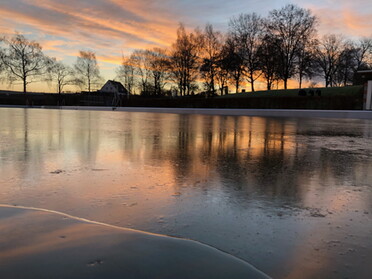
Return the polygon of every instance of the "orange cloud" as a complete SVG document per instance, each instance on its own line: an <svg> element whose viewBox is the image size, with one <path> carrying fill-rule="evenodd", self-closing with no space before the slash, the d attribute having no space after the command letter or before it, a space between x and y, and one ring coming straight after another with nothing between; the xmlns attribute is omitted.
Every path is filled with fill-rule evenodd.
<svg viewBox="0 0 372 279"><path fill-rule="evenodd" d="M112 17L107 11L97 10L93 5L89 10L80 9L67 3L56 3L52 1L44 0L33 1L33 5L29 4L28 11L18 10L11 6L5 7L0 10L1 17L9 20L16 19L24 25L32 27L41 33L63 38L66 43L83 46L87 46L100 52L100 51L121 53L121 51L128 49L161 46L167 46L174 39L176 22L167 21L163 19L159 22L154 22L147 20L143 20L140 15L132 15L128 18L125 18L125 14L123 10L123 19L117 14ZM10 25L16 29L20 24L13 22ZM64 48L59 48L61 52Z"/></svg>
<svg viewBox="0 0 372 279"><path fill-rule="evenodd" d="M343 13L344 23L347 28L347 29L350 33L349 35L367 36L368 36L372 35L372 13L364 15L358 14L352 11L346 10Z"/></svg>
<svg viewBox="0 0 372 279"><path fill-rule="evenodd" d="M335 7L321 1L321 3L310 4L304 5L308 8L318 17L319 21L318 28L320 35L331 33L342 34L347 37L351 37L372 36L372 10L367 8L370 4L365 1L359 1L358 6L353 6L352 3L344 1L339 1Z"/></svg>

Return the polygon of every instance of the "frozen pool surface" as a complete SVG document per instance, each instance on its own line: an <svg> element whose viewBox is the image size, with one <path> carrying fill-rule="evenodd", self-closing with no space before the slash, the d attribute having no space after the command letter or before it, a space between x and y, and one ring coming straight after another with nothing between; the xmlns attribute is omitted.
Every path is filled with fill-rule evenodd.
<svg viewBox="0 0 372 279"><path fill-rule="evenodd" d="M194 239L218 248L243 259L275 278L368 278L371 272L372 242L372 120L305 119L213 116L125 112L73 111L0 108L0 203L36 207L59 211L100 222L157 233Z"/></svg>

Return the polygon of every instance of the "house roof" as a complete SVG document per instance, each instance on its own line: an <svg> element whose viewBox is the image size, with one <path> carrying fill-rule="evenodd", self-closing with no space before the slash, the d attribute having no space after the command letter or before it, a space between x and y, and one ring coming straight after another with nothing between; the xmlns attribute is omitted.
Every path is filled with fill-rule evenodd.
<svg viewBox="0 0 372 279"><path fill-rule="evenodd" d="M111 83L111 85L113 85L118 91L119 92L127 92L127 91L123 85L119 82L111 80L108 80L107 83Z"/></svg>

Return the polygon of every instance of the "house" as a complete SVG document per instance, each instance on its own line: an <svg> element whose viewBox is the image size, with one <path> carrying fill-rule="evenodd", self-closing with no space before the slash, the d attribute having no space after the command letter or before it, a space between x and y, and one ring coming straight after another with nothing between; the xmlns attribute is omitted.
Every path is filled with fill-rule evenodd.
<svg viewBox="0 0 372 279"><path fill-rule="evenodd" d="M104 85L99 91L99 92L104 93L113 93L118 94L129 95L129 93L127 89L119 82L111 80L108 80Z"/></svg>
<svg viewBox="0 0 372 279"><path fill-rule="evenodd" d="M372 80L372 70L359 70L361 71L357 71L354 76L354 85L365 85L368 81Z"/></svg>

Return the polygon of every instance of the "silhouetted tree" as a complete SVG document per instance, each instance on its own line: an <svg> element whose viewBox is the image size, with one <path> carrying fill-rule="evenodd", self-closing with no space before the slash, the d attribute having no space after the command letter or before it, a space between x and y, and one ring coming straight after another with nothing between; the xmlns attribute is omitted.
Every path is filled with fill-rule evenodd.
<svg viewBox="0 0 372 279"><path fill-rule="evenodd" d="M358 70L362 70L369 69L372 65L372 38L362 38L357 41L350 41L352 40L345 41L342 47L342 52L340 56L339 63L335 76L334 80L336 85L343 86L349 85L353 83L355 74Z"/></svg>
<svg viewBox="0 0 372 279"><path fill-rule="evenodd" d="M354 46L355 51L354 54L356 62L356 70L367 69L372 67L372 38L368 38L365 37L360 39L356 43L355 41Z"/></svg>
<svg viewBox="0 0 372 279"><path fill-rule="evenodd" d="M221 48L216 65L217 65L216 70L216 79L217 83L219 86L220 94L222 95L224 94L224 90L227 86L229 81L230 76L231 64L233 61L230 60L228 46L227 48L226 43L224 43ZM228 91L226 91L226 94L228 94Z"/></svg>
<svg viewBox="0 0 372 279"><path fill-rule="evenodd" d="M53 60L53 64L50 70L49 75L49 80L56 83L57 92L60 94L62 93L63 89L66 85L73 84L74 82L74 72L72 68L66 65L59 61Z"/></svg>
<svg viewBox="0 0 372 279"><path fill-rule="evenodd" d="M322 75L325 81L325 85L326 87L335 85L336 74L340 66L340 63L344 48L345 43L343 37L332 34L330 35L325 35L320 41L318 46L316 50L316 62L319 66L322 71Z"/></svg>
<svg viewBox="0 0 372 279"><path fill-rule="evenodd" d="M155 49L147 51L147 56L149 67L150 75L152 80L152 84L154 91L153 93L156 95L162 95L165 84L167 79L169 75L169 58L166 54L166 50L158 48L153 48Z"/></svg>
<svg viewBox="0 0 372 279"><path fill-rule="evenodd" d="M262 75L266 81L267 90L271 90L274 83L279 80L280 76L279 72L280 70L279 60L276 58L280 55L278 50L276 47L277 43L274 41L278 38L268 35L266 35L263 39L259 50L258 55L260 59L260 68Z"/></svg>
<svg viewBox="0 0 372 279"><path fill-rule="evenodd" d="M211 94L215 94L215 86L220 57L221 50L223 43L222 38L222 34L219 32L214 30L212 24L207 24L204 31L202 35L202 41L201 56L202 60L200 70L202 78L204 79L207 91Z"/></svg>
<svg viewBox="0 0 372 279"><path fill-rule="evenodd" d="M149 59L149 53L145 50L137 49L132 53L131 57L131 61L132 61L135 68L135 75L138 76L138 81L141 93L142 94L148 94L150 90L150 79L151 75Z"/></svg>
<svg viewBox="0 0 372 279"><path fill-rule="evenodd" d="M254 82L260 75L259 70L260 60L258 54L262 40L263 34L263 20L257 14L254 13L250 14L242 14L238 17L231 19L229 25L230 33L235 44L238 52L243 61L245 68L245 74L249 83L251 84L251 91L254 91Z"/></svg>
<svg viewBox="0 0 372 279"><path fill-rule="evenodd" d="M229 36L228 36L222 50L223 56L222 64L223 63L225 68L229 71L229 80L234 84L235 88L235 92L238 93L239 91L240 85L243 79L244 69L244 64L243 60L238 51L236 44L235 44L233 39Z"/></svg>
<svg viewBox="0 0 372 279"><path fill-rule="evenodd" d="M95 53L91 51L83 51L81 50L74 66L76 74L75 82L81 86L86 88L90 93L93 85L97 86L102 80L97 62Z"/></svg>
<svg viewBox="0 0 372 279"><path fill-rule="evenodd" d="M200 31L196 30L195 33L187 33L184 26L181 23L177 31L177 40L173 45L170 53L171 63L170 62L171 70L171 76L178 86L181 95L188 95L192 92L193 84L196 80L198 76L199 64L199 56L201 44L201 38Z"/></svg>
<svg viewBox="0 0 372 279"><path fill-rule="evenodd" d="M38 81L47 73L52 63L51 59L43 53L40 44L34 41L30 41L20 34L17 34L9 39L4 37L0 41L0 43L5 46L0 52L0 60L7 75L8 80L10 83L19 80L23 83L23 92L27 93L27 85L33 82Z"/></svg>
<svg viewBox="0 0 372 279"><path fill-rule="evenodd" d="M357 51L354 47L353 42L349 41L344 43L342 52L341 53L339 60L336 74L335 75L334 82L335 80L335 85L342 86L346 86L352 84L354 76L354 74L358 67L358 61L354 58L356 58L356 56L355 52Z"/></svg>
<svg viewBox="0 0 372 279"><path fill-rule="evenodd" d="M134 90L135 74L135 70L134 63L131 58L132 57L127 57L123 56L122 59L122 63L120 67L116 70L116 72L118 79L122 82L124 86L128 91L129 93L133 94Z"/></svg>
<svg viewBox="0 0 372 279"><path fill-rule="evenodd" d="M302 46L299 49L297 55L296 71L295 74L297 76L299 83L299 88L302 88L302 83L305 78L310 79L314 76L318 69L318 68L315 62L315 51L318 41L316 40L312 40L310 41L304 41Z"/></svg>
<svg viewBox="0 0 372 279"><path fill-rule="evenodd" d="M295 74L297 58L300 49L304 46L303 41L309 41L315 34L315 28L316 20L315 16L312 16L310 10L303 9L295 5L290 4L279 10L275 10L271 11L265 25L268 33L272 36L276 36L277 40L275 40L277 50L280 55L278 57L280 64L280 76L283 81L285 90L287 88L287 81Z"/></svg>
<svg viewBox="0 0 372 279"><path fill-rule="evenodd" d="M4 71L4 67L5 67L3 62L1 58L0 61L0 78L3 71ZM0 48L0 57L2 57L3 53L3 51L1 47Z"/></svg>

